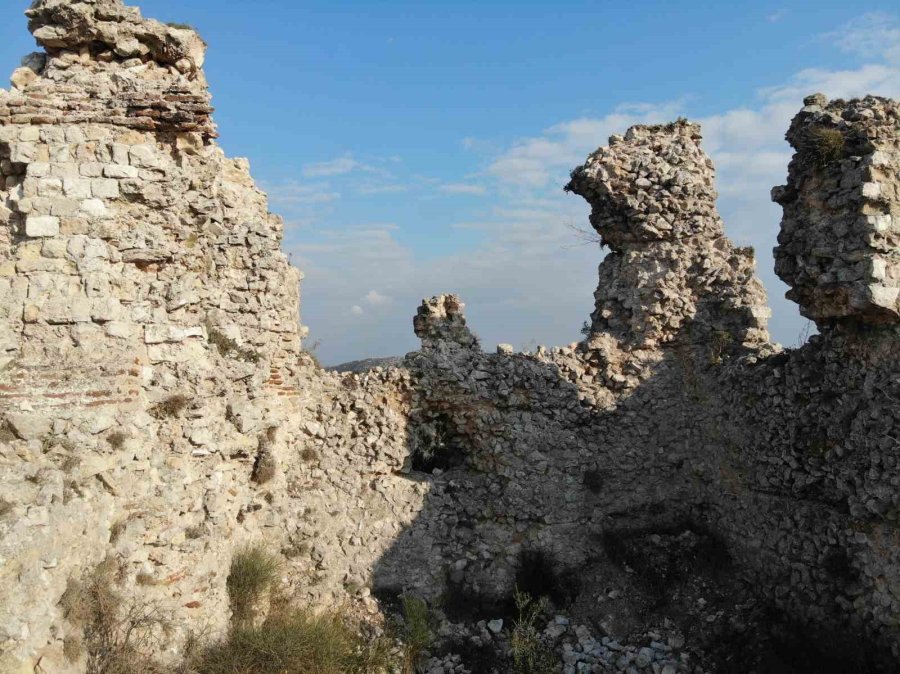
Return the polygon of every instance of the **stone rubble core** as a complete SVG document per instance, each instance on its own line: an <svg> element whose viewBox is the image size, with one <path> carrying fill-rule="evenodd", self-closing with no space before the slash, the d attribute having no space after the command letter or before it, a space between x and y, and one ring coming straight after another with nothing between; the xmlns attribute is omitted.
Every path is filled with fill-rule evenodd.
<svg viewBox="0 0 900 674"><path fill-rule="evenodd" d="M714 171L710 158L700 149L700 126L681 120L666 126L633 126L625 136L612 136L608 145L589 156L587 162L574 170L566 189L582 196L592 205L591 224L611 251L600 266L600 278L591 328L592 335L608 334L621 343L631 344L636 348L650 349L674 340L690 326L691 332L732 333L741 345L752 349L769 342L765 323L770 314L764 288L754 272L755 262L752 249L736 249L724 235L724 226L715 208Z"/></svg>
<svg viewBox="0 0 900 674"><path fill-rule="evenodd" d="M775 253L776 272L791 288L787 296L799 304L803 314L820 325L849 317L867 323L900 322L900 196L897 177L900 170L900 111L894 101L870 96L861 100L828 102L821 94L804 99L805 108L794 118L786 138L797 151L790 164L787 185L773 189L773 199L783 206L785 214Z"/></svg>
<svg viewBox="0 0 900 674"><path fill-rule="evenodd" d="M413 322L423 347L395 367L358 374L325 372L301 348L298 273L279 250L284 226L253 182L246 160L228 159L216 145L200 38L193 30L146 20L118 0L36 0L28 22L44 53L28 56L0 99L0 671L81 673L86 663L66 646L83 638L60 604L68 584L105 560L115 561L120 593L130 601L153 603L171 619L157 656L177 661L188 634L203 624L214 636L228 629L226 579L233 550L261 542L284 557L284 591L313 607L349 602L375 616L401 593L419 594L486 644L509 639L502 625L514 587L548 595L561 617L544 632L558 641L564 671L716 671L717 649L749 622L734 607L760 603L807 630L814 650L835 662L849 655L885 672L900 655L900 465L896 457L900 403L892 261L898 249L890 226L898 210L896 102L873 98L847 102L810 98L788 133L797 148L787 186L774 195L785 207L777 263L795 298L821 331L800 349L784 351L768 341L766 296L754 272L754 252L731 245L715 208L712 165L700 147L700 128L687 122L633 128L574 170L569 188L590 202L592 223L610 252L602 264L590 334L582 343L533 353L483 352L454 294L425 299ZM839 128L839 152L803 140L813 127ZM466 671L465 652L434 654L434 671Z"/></svg>

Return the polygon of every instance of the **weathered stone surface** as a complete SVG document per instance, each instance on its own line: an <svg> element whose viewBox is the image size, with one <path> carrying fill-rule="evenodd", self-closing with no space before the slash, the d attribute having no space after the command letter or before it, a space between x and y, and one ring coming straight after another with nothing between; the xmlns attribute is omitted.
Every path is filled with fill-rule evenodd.
<svg viewBox="0 0 900 674"><path fill-rule="evenodd" d="M787 139L797 151L789 167L788 184L774 189L772 198L784 207L784 217L775 254L777 274L792 287L787 296L799 303L803 314L821 324L849 317L871 323L900 322L900 254L898 246L898 224L900 217L900 195L896 186L900 162L897 128L900 123L900 106L894 101L870 96L861 100L828 102L821 94L808 97L787 133Z"/></svg>
<svg viewBox="0 0 900 674"><path fill-rule="evenodd" d="M768 315L765 292L754 272L755 261L752 249L736 249L724 235L724 226L715 208L714 171L711 161L700 148L700 126L681 121L665 126L634 126L622 137L613 135L608 146L592 154L584 165L575 169L567 189L584 197L592 206L591 223L611 252L602 264L591 330L593 334L607 333L620 342L627 341L647 349L671 341L686 331L729 334L737 343L750 347L767 343L766 319Z"/></svg>
<svg viewBox="0 0 900 674"><path fill-rule="evenodd" d="M900 546L896 539L900 475L896 452L900 412L894 228L898 214L896 103L877 98L839 103L810 98L788 133L797 150L787 186L775 194L786 210L778 256L779 272L822 333L801 349L784 351L767 340L765 294L754 272L753 253L730 244L715 208L712 164L701 149L699 126L688 123L633 128L575 169L569 188L590 201L592 223L612 253L601 263L590 335L580 344L519 354L506 344L487 354L467 326L459 296L443 295L424 301L413 322L423 347L397 366L344 374L321 371L301 348L298 276L279 249L284 227L250 177L247 161L226 158L217 146L202 65L203 44L193 31L150 22L117 0L38 0L29 11L32 29L47 53L26 58L12 91L0 97L0 671L82 672L84 662L66 660L63 645L80 634L59 605L68 582L105 559L114 559L124 597L157 604L171 620L160 657L175 660L190 630L207 623L214 634L228 626L226 579L232 550L254 540L282 553L288 590L310 606L348 602L372 614L402 591L445 601L445 635L508 650L510 592L522 582L547 581L560 614L543 632L560 651L564 671L714 672L693 657L753 611L775 608L809 630L811 647L833 659L849 655L888 671L900 653ZM839 158L803 143L810 128L837 128L845 142ZM429 671L466 671L459 653L431 661ZM665 636L645 622L651 614L667 621ZM747 671L766 667L747 652Z"/></svg>

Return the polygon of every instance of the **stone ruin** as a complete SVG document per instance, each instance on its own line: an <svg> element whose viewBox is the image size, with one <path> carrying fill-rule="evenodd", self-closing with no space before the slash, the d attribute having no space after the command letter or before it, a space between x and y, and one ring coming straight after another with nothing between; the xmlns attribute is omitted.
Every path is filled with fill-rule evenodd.
<svg viewBox="0 0 900 674"><path fill-rule="evenodd" d="M376 620L401 594L416 594L436 607L448 646L432 659L429 671L479 672L470 653L502 647L514 588L549 597L557 614L543 634L557 646L564 672L895 672L900 656L900 370L897 364L900 273L900 103L873 97L845 102L810 96L787 132L795 151L786 185L772 193L785 210L775 263L793 298L820 329L802 348L785 350L768 340L765 290L755 274L753 251L732 246L715 208L714 173L694 123L634 127L587 158L566 187L591 203L591 222L610 252L601 264L590 333L582 343L533 353L485 352L466 324L461 299L447 294L424 301L413 322L423 347L395 367L357 374L325 372L301 348L298 274L279 249L284 227L250 177L247 161L226 158L218 146L203 69L205 44L192 29L148 20L118 0L36 0L26 14L41 51L24 58L0 104L0 672L84 672L65 646L82 637L60 604L69 582L105 560L113 560L123 594L161 607L172 618L161 658L175 661L196 625L226 630L230 612L225 585L231 552L249 542L262 542L284 555L286 587L312 607L349 602Z"/></svg>

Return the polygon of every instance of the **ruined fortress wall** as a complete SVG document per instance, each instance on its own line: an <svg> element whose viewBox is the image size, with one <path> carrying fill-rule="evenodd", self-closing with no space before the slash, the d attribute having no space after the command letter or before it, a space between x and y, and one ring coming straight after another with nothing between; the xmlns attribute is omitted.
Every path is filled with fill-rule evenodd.
<svg viewBox="0 0 900 674"><path fill-rule="evenodd" d="M459 297L443 296L424 302L413 325L423 344L400 368L351 376L323 372L301 351L298 275L279 250L283 227L250 177L246 161L227 159L217 146L203 67L204 42L191 30L150 21L117 0L35 0L29 26L45 52L27 58L0 99L0 651L1 671L83 672L83 662L64 658L64 644L80 635L59 604L68 583L106 558L114 561L128 601L157 602L174 617L164 656L175 658L187 633L202 623L221 631L229 618L225 585L231 553L249 541L262 542L284 555L286 588L311 606L351 599L374 615L378 603L403 591L502 610L529 554L551 559L553 575L577 577L563 597L616 635L641 627L631 595L604 598L608 585L633 582L610 558L609 535L648 535L651 541L703 537L720 539L739 576L789 614L831 635L842 631L865 639L874 654L900 654L895 421L898 411L896 336L897 103L873 98L850 102L809 99L788 133L797 150L787 186L773 195L785 208L777 268L822 334L801 349L785 352L768 342L765 293L754 272L753 252L730 244L715 209L712 164L701 149L699 127L682 121L659 127L636 127L590 156L568 186L592 204L591 222L612 252L601 265L590 334L582 344L530 354L484 353L466 325Z"/></svg>
<svg viewBox="0 0 900 674"><path fill-rule="evenodd" d="M613 251L601 266L592 333L581 345L529 355L482 353L465 332L458 297L440 297L424 303L415 322L424 350L409 359L425 409L449 427L472 472L466 484L455 474L436 477L436 484L462 482L451 499L435 499L418 519L425 536L440 535L459 556L474 539L483 551L478 560L456 562L476 590L500 597L510 591L523 548L542 550L589 581L603 535L618 531L667 531L674 525L704 527L722 538L739 574L767 601L807 628L822 651L857 653L865 643L864 666L883 667L898 654L900 602L896 425L898 418L897 336L892 295L895 199L897 103L875 98L829 104L814 96L794 122L788 137L797 149L787 186L774 193L787 206L778 257L782 275L816 279L791 295L804 300L803 311L818 320L821 333L800 349L785 352L767 343L765 298L752 269L752 252L734 249L724 237L714 206L710 165L698 147L699 132L688 124L632 129L625 138L615 137L573 173L571 188L591 201L593 224ZM817 135L821 124L838 124L847 143L823 161L821 147L799 139ZM396 568L416 545L414 531L397 545ZM466 528L440 529L441 521L466 513ZM835 297L847 301L836 311Z"/></svg>
<svg viewBox="0 0 900 674"><path fill-rule="evenodd" d="M298 274L280 250L283 226L253 182L246 160L227 159L217 146L202 63L205 46L193 30L162 25L113 0L94 2L35 2L29 13L31 30L46 52L28 57L0 98L0 491L0 671L79 671L83 663L65 661L62 646L79 631L65 619L60 600L68 584L105 559L114 560L128 601L157 603L174 619L168 656L174 656L188 632L206 626L215 633L227 624L229 611L224 584L232 551L250 541L261 542L291 557L290 573L316 603L331 600L369 567L406 516L399 503L416 500L412 485L389 500L368 488L367 476L403 463L404 401L401 384L360 386L316 371L301 349ZM365 539L359 562L351 553Z"/></svg>

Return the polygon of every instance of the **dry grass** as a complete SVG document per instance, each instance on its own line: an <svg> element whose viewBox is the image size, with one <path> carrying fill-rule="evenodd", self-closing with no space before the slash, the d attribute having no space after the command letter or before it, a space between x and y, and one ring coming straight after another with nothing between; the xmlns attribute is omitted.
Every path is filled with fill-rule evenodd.
<svg viewBox="0 0 900 674"><path fill-rule="evenodd" d="M536 601L527 594L517 590L515 594L515 600L518 611L518 618L512 632L510 642L512 657L513 673L518 674L550 674L560 671L560 660L543 641L540 635L539 620L545 608L545 601Z"/></svg>
<svg viewBox="0 0 900 674"><path fill-rule="evenodd" d="M431 645L433 638L431 626L431 619L427 605L422 599L405 595L402 599L404 624L403 629L404 655L403 670L404 674L414 674L423 657L425 650Z"/></svg>
<svg viewBox="0 0 900 674"><path fill-rule="evenodd" d="M124 433L120 431L114 431L108 435L106 439L109 445L114 449L118 450L122 449L126 440L128 436Z"/></svg>
<svg viewBox="0 0 900 674"><path fill-rule="evenodd" d="M277 580L280 567L279 559L263 547L257 545L239 549L233 556L228 577L226 583L234 619L239 623L252 618L257 604L264 594Z"/></svg>
<svg viewBox="0 0 900 674"><path fill-rule="evenodd" d="M185 537L190 540L195 540L200 538L204 536L207 532L206 526L202 524L200 525L192 526L185 529Z"/></svg>
<svg viewBox="0 0 900 674"><path fill-rule="evenodd" d="M117 570L113 560L107 560L80 579L70 579L60 603L69 622L82 629L82 640L69 636L66 651L69 657L78 658L82 652L86 654L86 674L163 674L163 669L153 661L152 654L157 651L161 636L168 630L168 624L156 606L124 601L114 588L114 580Z"/></svg>
<svg viewBox="0 0 900 674"><path fill-rule="evenodd" d="M258 452L254 464L251 476L251 480L257 484L264 484L274 478L277 473L278 464L271 449L277 438L278 426L268 427L267 431L258 438Z"/></svg>
<svg viewBox="0 0 900 674"><path fill-rule="evenodd" d="M180 416L192 401L189 397L182 394L174 394L158 403L153 407L152 412L158 419L173 418Z"/></svg>
<svg viewBox="0 0 900 674"><path fill-rule="evenodd" d="M277 472L277 463L272 453L266 450L262 450L258 454L254 463L251 479L253 482L260 485L268 482L274 478Z"/></svg>
<svg viewBox="0 0 900 674"><path fill-rule="evenodd" d="M127 518L122 518L115 521L110 528L110 536L109 541L112 545L116 543L126 531L129 519Z"/></svg>
<svg viewBox="0 0 900 674"><path fill-rule="evenodd" d="M274 612L258 627L248 623L235 624L225 640L200 649L189 669L199 674L375 674L389 671L390 645L384 638L367 639L358 625L336 612L317 614L302 609L292 608Z"/></svg>
<svg viewBox="0 0 900 674"><path fill-rule="evenodd" d="M234 357L241 360L255 364L259 363L262 359L262 355L252 349L242 348L237 341L229 337L210 324L206 325L209 343L215 346L218 352L224 357Z"/></svg>
<svg viewBox="0 0 900 674"><path fill-rule="evenodd" d="M815 126L808 130L802 149L812 160L817 167L822 168L837 162L844 156L845 139L840 130L830 127Z"/></svg>

